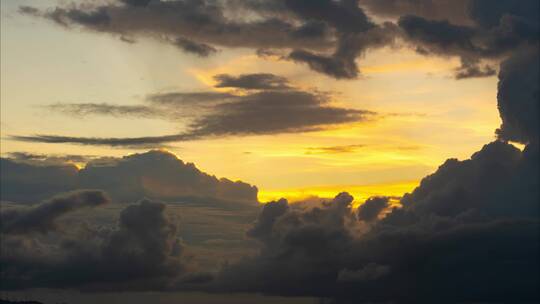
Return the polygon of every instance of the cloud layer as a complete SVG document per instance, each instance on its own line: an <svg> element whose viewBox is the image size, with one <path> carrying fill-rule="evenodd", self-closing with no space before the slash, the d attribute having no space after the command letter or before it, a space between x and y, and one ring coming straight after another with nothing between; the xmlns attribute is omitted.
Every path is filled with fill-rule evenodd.
<svg viewBox="0 0 540 304"><path fill-rule="evenodd" d="M193 115L186 131L178 134L128 138L96 138L52 135L12 136L15 140L32 142L55 143L73 143L87 145L130 146L141 146L154 145L172 142L194 140L218 136L232 136L259 135L316 131L349 123L366 121L376 117L376 113L371 111L333 106L329 94L293 88L285 77L264 73L262 74L243 74L235 76L226 74L215 75L218 88L225 87L246 90L244 94L210 92L171 92L149 95L146 100L147 104L134 106L122 106L103 103L54 104L47 107L51 110L78 117L90 115L108 115L116 117L151 117L169 120L180 120Z"/></svg>
<svg viewBox="0 0 540 304"><path fill-rule="evenodd" d="M73 164L53 165L40 165L39 162L33 164L23 163L4 158L0 159L2 167L1 178L1 199L15 202L32 203L43 200L59 192L70 191L76 189L100 189L108 192L114 201L127 202L132 202L145 197L171 201L179 200L188 201L198 197L203 198L232 201L236 202L253 203L257 202L257 188L241 181L235 182L225 178L219 179L198 170L194 164L184 162L172 154L167 152L155 150L140 154L135 154L118 159L110 158L91 160L84 168L79 170Z"/></svg>

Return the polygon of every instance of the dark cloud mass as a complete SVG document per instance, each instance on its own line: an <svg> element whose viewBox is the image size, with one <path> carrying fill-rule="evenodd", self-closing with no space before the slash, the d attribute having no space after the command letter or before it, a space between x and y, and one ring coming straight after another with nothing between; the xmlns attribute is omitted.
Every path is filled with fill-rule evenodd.
<svg viewBox="0 0 540 304"><path fill-rule="evenodd" d="M382 302L413 303L495 301L531 302L540 297L537 286L540 281L538 258L540 252L538 206L538 148L530 145L522 152L510 145L497 141L487 145L466 161L449 160L434 173L423 180L418 188L402 199L403 208L394 208L381 221L375 218L387 204L387 198L370 198L358 211L358 221L350 206L352 198L343 192L333 200L311 208L304 208L283 200L267 204L248 235L260 241L262 246L259 255L227 267L218 276L213 288L224 291L247 291L294 296L308 295L334 299L339 303L365 303ZM370 221L370 226L365 226L364 221Z"/></svg>
<svg viewBox="0 0 540 304"><path fill-rule="evenodd" d="M71 288L83 290L148 290L261 293L268 295L317 297L331 303L537 303L540 299L540 188L538 55L539 5L538 0L439 0L356 0L152 1L126 0L114 3L63 6L44 11L21 6L22 14L45 17L67 28L78 26L95 32L138 37L147 36L169 43L180 36L201 45L287 51L286 58L309 65L312 69L337 78L354 78L360 73L355 60L368 49L392 45L398 37L425 56L459 56L462 64L454 76L459 79L494 75L499 61L497 102L503 125L495 132L498 138L464 160L448 159L435 172L423 178L418 187L390 205L388 197L371 197L356 210L352 209L353 197L344 191L332 199L289 203L285 198L265 204L245 236L259 245L257 253L241 257L212 273L198 273L189 262L187 250L179 238L177 224L165 215L165 204L147 200L125 206L114 227L77 223L76 227L59 221L68 213L85 212L108 201L102 192L86 190L55 196L54 194L83 188L105 190L113 200L137 201L141 196L176 201L180 198L208 196L218 201L256 201L257 188L244 183L215 178L165 152L155 151L113 159L93 159L82 171L69 164L49 166L1 158L1 199L32 203L52 198L32 207L18 206L0 210L2 242L0 258L1 289L48 288ZM151 106L205 105L205 113L194 118L185 134L135 138L91 138L48 135L14 137L34 142L61 142L101 145L146 144L218 136L310 131L344 123L364 121L376 113L333 106L328 95L294 88L284 79L271 74L218 75L218 86L240 89L243 94L204 92L194 93L170 92L147 97ZM398 21L378 24L361 9L379 16ZM222 235L208 244L227 242ZM508 141L524 143L522 151ZM340 152L341 146L331 147L327 152Z"/></svg>
<svg viewBox="0 0 540 304"><path fill-rule="evenodd" d="M389 206L389 197L372 197L367 200L358 208L357 215L358 219L364 221L371 221L376 219L383 210Z"/></svg>
<svg viewBox="0 0 540 304"><path fill-rule="evenodd" d="M235 182L225 178L220 179L200 171L191 163L185 163L174 155L163 151L154 150L146 153L130 155L119 159L113 158L90 160L85 167L79 170L71 164L44 165L23 163L4 158L1 159L1 200L12 201L26 203L33 203L49 197L56 193L78 189L100 189L108 192L113 200L123 202L133 202L143 197L147 197L170 201L190 201L194 198L212 198L220 200L249 203L257 202L257 188L240 181Z"/></svg>
<svg viewBox="0 0 540 304"><path fill-rule="evenodd" d="M506 61L501 64L501 71L499 75L498 93L497 96L500 115L502 120L502 127L496 131L502 139L525 143L532 142L538 143L540 125L540 121L539 117L540 113L540 80L539 75L540 71L540 62L538 49L529 49L517 53Z"/></svg>
<svg viewBox="0 0 540 304"><path fill-rule="evenodd" d="M46 233L47 231L55 229L55 220L59 217L68 212L85 207L95 207L107 203L109 200L104 193L100 191L81 190L56 196L45 202L35 207L29 208L23 208L9 209L1 213L0 231L3 233L14 234L24 234L34 232Z"/></svg>
<svg viewBox="0 0 540 304"><path fill-rule="evenodd" d="M164 288L169 279L176 277L184 271L186 266L183 256L183 246L177 235L177 226L164 215L165 204L145 200L126 207L120 214L117 227L110 229L91 227L81 230L76 227L65 227L54 233L56 243L38 235L25 234L35 229L45 229L56 223L55 218L59 213L85 205L94 206L101 203L103 199L99 193L81 192L61 198L54 198L18 215L13 222L9 221L12 211L1 211L2 218L8 217L7 228L2 230L2 244L0 261L2 281L2 289L17 289L30 286L45 288L75 288L91 290L100 290L137 289L142 290ZM28 219L33 216L37 221Z"/></svg>

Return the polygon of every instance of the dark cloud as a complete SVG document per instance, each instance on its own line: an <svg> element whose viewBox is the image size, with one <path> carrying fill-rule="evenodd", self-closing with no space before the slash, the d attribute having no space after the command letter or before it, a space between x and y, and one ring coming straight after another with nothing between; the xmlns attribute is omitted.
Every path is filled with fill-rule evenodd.
<svg viewBox="0 0 540 304"><path fill-rule="evenodd" d="M34 9L21 8L21 13L33 16L41 16L67 28L78 26L96 32L113 34L119 37L151 37L163 42L175 45L185 51L201 56L207 56L215 52L215 45L226 47L269 48L285 50L295 49L290 58L296 61L304 62L317 71L339 78L354 78L358 74L354 61L366 48L385 46L369 32L380 33L389 25L379 26L372 22L355 0L342 0L338 1L324 0L311 1L299 0L271 1L191 1L126 1L127 5L108 4L98 5L61 6L54 9L42 12ZM328 51L335 48L334 56L324 61L322 51ZM354 45L354 49L349 54L345 54ZM256 17L246 19L246 15ZM352 39L359 41L351 44ZM396 32L388 33L395 36Z"/></svg>
<svg viewBox="0 0 540 304"><path fill-rule="evenodd" d="M95 32L112 34L121 37L151 37L200 56L207 56L215 52L215 45L233 48L273 49L291 53L280 58L307 64L312 69L335 78L346 79L355 78L360 74L355 60L369 49L392 45L395 39L403 36L423 54L457 56L474 65L465 65L456 72L457 79L493 76L493 68L479 65L482 59L497 60L524 44L538 44L539 25L538 18L538 0L515 1L503 0L494 5L485 0L431 1L387 0L381 1L331 0L225 1L179 0L175 1L124 1L125 5L113 3L105 4L61 6L43 12L23 5L19 12L35 17L43 17L68 28L78 26ZM377 24L364 13L363 6L376 16L399 18L400 32L392 22Z"/></svg>
<svg viewBox="0 0 540 304"><path fill-rule="evenodd" d="M239 102L216 105L215 112L195 120L191 127L191 134L199 136L220 135L249 135L315 131L330 126L354 122L365 121L376 114L370 111L336 107L327 104L329 101L327 96L308 92L290 90L292 91L266 91L244 96Z"/></svg>
<svg viewBox="0 0 540 304"><path fill-rule="evenodd" d="M161 93L149 95L146 100L154 104L161 105L180 106L184 106L194 104L207 104L218 103L230 100L233 100L237 98L237 96L230 93L214 92L169 92L167 93Z"/></svg>
<svg viewBox="0 0 540 304"><path fill-rule="evenodd" d="M299 29L287 20L274 17L265 18L249 21L241 19L237 20L230 19L226 16L229 9L223 1L189 1L152 1L143 5L118 5L114 3L100 5L87 5L60 7L39 14L44 17L66 27L79 26L92 31L119 35L142 36L153 37L168 43L175 43L175 37L186 37L189 41L199 45L203 44L211 48L215 45L227 47L275 47L279 48L296 47L304 44L316 48L324 47L331 42L324 38L306 36L300 40L294 33Z"/></svg>
<svg viewBox="0 0 540 304"><path fill-rule="evenodd" d="M378 16L397 18L401 16L413 14L418 16L435 20L449 20L450 22L462 24L470 23L471 21L468 15L468 9L470 0L439 0L435 1L431 0L360 0L360 5L368 10L368 12Z"/></svg>
<svg viewBox="0 0 540 304"><path fill-rule="evenodd" d="M166 112L162 111L161 109L140 105L120 105L104 103L58 103L46 106L46 108L52 111L61 113L72 116L82 117L92 115L109 115L115 117L132 117L153 118L160 117L162 118L167 116Z"/></svg>
<svg viewBox="0 0 540 304"><path fill-rule="evenodd" d="M323 54L303 49L298 49L294 50L289 54L288 58L294 61L304 63L314 70L328 75L337 79L353 79L357 77L360 72L356 63L356 59L366 51L371 48L375 48L393 44L397 33L396 26L390 23L386 23L381 26L368 28L365 32L357 33L348 33L340 36L333 54Z"/></svg>
<svg viewBox="0 0 540 304"><path fill-rule="evenodd" d="M177 235L177 226L164 215L165 204L144 200L136 204L127 206L120 214L117 227L110 230L98 227L93 228L87 227L85 234L73 227L65 227L65 232L55 233L56 241L40 248L40 243L48 241L37 235L15 235L10 231L3 231L3 244L0 259L2 279L2 289L39 288L73 288L91 290L127 290L138 289L143 290L165 288L172 278L177 277L184 272L186 266L183 246ZM45 205L37 205L36 210L51 209Z"/></svg>
<svg viewBox="0 0 540 304"><path fill-rule="evenodd" d="M499 112L502 120L502 125L497 131L498 136L503 139L525 143L532 142L538 143L538 139L540 135L540 122L539 118L540 108L539 70L540 64L538 49L530 49L519 52L501 64L501 69L499 75L498 93L497 95Z"/></svg>
<svg viewBox="0 0 540 304"><path fill-rule="evenodd" d="M389 207L389 197L371 197L365 201L362 205L360 205L357 211L357 216L359 220L369 222L375 220L379 215L385 208Z"/></svg>
<svg viewBox="0 0 540 304"><path fill-rule="evenodd" d="M74 163L85 163L93 159L97 158L97 156L89 155L65 154L42 154L23 152L9 152L7 154L11 160L37 165L62 165Z"/></svg>
<svg viewBox="0 0 540 304"><path fill-rule="evenodd" d="M340 32L346 33L363 32L375 26L359 6L357 0L343 0L339 1L325 0L285 0L285 6L296 14L307 20L317 20L325 22L336 28Z"/></svg>
<svg viewBox="0 0 540 304"><path fill-rule="evenodd" d="M184 134L176 134L160 136L133 137L131 138L111 138L89 137L60 136L58 135L39 135L27 136L12 136L11 139L19 141L29 142L52 143L72 143L86 145L120 146L136 147L156 145L173 142L191 140L195 138Z"/></svg>
<svg viewBox="0 0 540 304"><path fill-rule="evenodd" d="M125 138L100 138L48 135L20 136L12 136L11 139L22 141L49 143L73 143L87 145L128 146L140 146L155 145L172 142L194 140L216 136L228 136L259 135L298 132L310 132L348 123L366 121L376 116L376 112L332 106L329 95L315 91L303 91L289 87L287 79L271 74L244 74L237 76L222 74L216 76L217 87L232 87L258 90L242 95L234 95L230 93L202 92L173 92L151 95L146 98L152 106L115 106L104 104L61 104L51 105L54 109L80 115L98 113L105 115L140 115L147 114L146 109L156 115L162 115L166 119L177 119L188 116L186 112L193 117L185 132L172 135Z"/></svg>
<svg viewBox="0 0 540 304"><path fill-rule="evenodd" d="M496 75L496 70L492 67L488 65L483 66L483 67L479 65L479 63L473 60L473 61L462 59L462 64L457 70L455 76L456 79L461 80L459 79L475 78L490 77Z"/></svg>
<svg viewBox="0 0 540 304"><path fill-rule="evenodd" d="M495 2L487 0L471 0L468 7L471 18L480 26L487 28L497 27L500 23L502 18L506 15L518 16L536 24L538 26L540 19L540 3L536 0L524 0L520 1L502 0Z"/></svg>
<svg viewBox="0 0 540 304"><path fill-rule="evenodd" d="M24 203L31 203L42 200L56 193L78 189L100 189L109 193L113 200L123 202L132 202L144 197L173 201L192 201L196 198L216 199L215 204L225 204L223 200L236 202L253 203L257 201L257 188L240 181L235 182L225 178L220 179L200 171L192 163L185 163L172 154L167 152L155 150L146 153L130 155L119 159L115 158L99 159L90 160L85 167L79 170L72 165L66 164L52 165L39 165L38 161L32 164L15 162L9 159L2 158L1 184L2 188L1 199Z"/></svg>
<svg viewBox="0 0 540 304"><path fill-rule="evenodd" d="M527 46L538 47L540 30L540 24L538 18L538 12L540 8L538 1L501 1L494 5L489 1L482 1L470 0L468 6L468 13L471 20L468 24L462 25L453 24L446 20L434 20L412 15L401 16L398 23L403 30L407 39L413 43L421 54L427 55L431 54L447 56L460 56L462 63L461 68L456 71L456 79L475 77L495 76L495 69L489 65L481 66L481 60L500 60L514 51Z"/></svg>
<svg viewBox="0 0 540 304"><path fill-rule="evenodd" d="M188 53L192 53L197 55L201 57L207 57L211 55L212 54L217 52L217 49L207 44L195 42L186 38L181 37L176 39L175 39L173 43L175 45L184 51Z"/></svg>
<svg viewBox="0 0 540 304"><path fill-rule="evenodd" d="M538 201L538 148L530 145L523 152L506 143L496 141L488 145L465 161L449 160L433 174L423 179L419 187L402 199L402 207L392 209L382 220L375 217L387 200L372 199L378 210L367 217L372 220L368 227L363 222L365 212L360 208L358 221L350 207L353 198L346 194L341 194L331 201L308 209L281 201L267 204L248 235L261 242L262 248L258 255L228 266L218 276L211 289L225 291L260 292L277 295L300 296L307 295L333 299L336 303L362 303L385 302L407 303L460 302L491 302L502 301L532 302L540 297L536 287L540 280L538 269L540 227Z"/></svg>
<svg viewBox="0 0 540 304"><path fill-rule="evenodd" d="M0 196L2 200L8 200L20 202L33 203L41 201L58 193L76 189L78 170L76 166L72 164L66 164L50 165L46 164L39 166L25 163L17 162L4 158L0 158L0 166L3 170L0 170Z"/></svg>
<svg viewBox="0 0 540 304"><path fill-rule="evenodd" d="M223 88L228 88L252 89L263 90L279 90L290 89L287 78L267 73L258 73L256 74L243 74L236 76L231 75L227 74L220 74L213 77L218 82L214 87Z"/></svg>
<svg viewBox="0 0 540 304"><path fill-rule="evenodd" d="M0 225L0 231L3 233L14 234L25 234L34 232L47 233L48 231L56 229L55 224L55 220L68 212L87 207L95 207L107 203L109 200L103 192L90 190L80 190L55 196L49 200L34 207L24 207L6 210L0 213L1 222Z"/></svg>

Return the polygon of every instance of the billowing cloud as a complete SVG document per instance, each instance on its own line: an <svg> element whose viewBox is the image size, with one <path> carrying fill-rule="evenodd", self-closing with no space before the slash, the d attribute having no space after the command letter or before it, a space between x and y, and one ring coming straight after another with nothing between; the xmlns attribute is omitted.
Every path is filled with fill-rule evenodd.
<svg viewBox="0 0 540 304"><path fill-rule="evenodd" d="M127 206L120 214L117 227L109 230L102 227L87 227L81 230L76 227L66 227L61 231L55 232L55 243L38 235L20 235L13 232L29 232L29 230L2 230L2 245L0 259L3 289L17 289L26 287L95 289L106 290L150 289L165 288L172 278L176 278L184 272L186 265L183 246L179 238L176 224L169 220L164 213L165 204L144 200L139 203ZM56 199L52 200L36 207L17 222L20 229L24 218L44 210L50 210ZM37 217L37 221L26 221L24 226L41 224ZM47 225L55 224L55 217L49 215ZM98 198L97 194L87 193L80 195ZM95 205L93 198L88 204Z"/></svg>
<svg viewBox="0 0 540 304"><path fill-rule="evenodd" d="M540 280L537 269L540 246L538 242L540 222L538 215L538 149L530 145L523 152L506 143L497 141L487 145L466 161L449 160L434 173L423 180L418 188L402 199L402 207L393 209L380 220L375 218L387 200L370 199L378 211L366 216L366 209L359 209L358 220L350 206L353 197L343 193L333 200L311 208L303 208L283 200L267 204L248 235L261 242L262 248L258 255L228 266L218 276L211 288L223 291L245 291L292 296L315 296L333 299L339 303L406 302L435 302L441 299L454 302L485 301L533 301L540 296L536 287ZM372 219L369 227L362 223L367 219Z"/></svg>
<svg viewBox="0 0 540 304"><path fill-rule="evenodd" d="M389 206L389 197L371 197L364 202L358 209L357 214L358 219L364 221L371 221L376 219L383 210Z"/></svg>
<svg viewBox="0 0 540 304"><path fill-rule="evenodd" d="M55 220L66 213L82 208L100 206L110 201L102 191L80 190L56 196L45 202L34 207L24 207L5 210L1 214L0 232L11 234L24 234L34 232L39 232L44 233L55 229Z"/></svg>
<svg viewBox="0 0 540 304"><path fill-rule="evenodd" d="M538 139L540 135L540 87L539 70L540 62L538 49L529 49L517 53L506 61L501 64L501 70L499 74L499 78L498 93L497 97L499 110L502 121L502 126L497 132L502 139L525 143L532 142L538 143Z"/></svg>
<svg viewBox="0 0 540 304"><path fill-rule="evenodd" d="M539 40L540 26L537 13L540 9L538 1L523 1L518 3L506 0L498 2L493 6L491 1L469 0L467 10L471 21L466 24L454 24L446 20L435 20L413 15L406 15L399 18L398 24L405 34L406 38L416 46L418 52L422 54L431 54L449 56L460 56L462 63L461 68L456 71L456 79L475 77L495 76L495 69L489 65L481 65L481 60L498 60L518 49L529 46L538 47Z"/></svg>
<svg viewBox="0 0 540 304"><path fill-rule="evenodd" d="M108 192L113 200L123 202L131 202L147 197L171 201L190 201L194 198L205 198L217 200L216 205L222 200L238 202L253 203L257 201L257 188L241 181L235 182L225 178L220 179L200 171L192 163L185 163L174 155L164 151L155 150L145 153L132 155L121 158L111 158L90 160L85 167L79 170L72 164L40 165L37 161L31 164L18 162L8 159L2 158L1 184L2 188L1 196L2 200L29 203L42 200L56 193L78 189L100 189Z"/></svg>

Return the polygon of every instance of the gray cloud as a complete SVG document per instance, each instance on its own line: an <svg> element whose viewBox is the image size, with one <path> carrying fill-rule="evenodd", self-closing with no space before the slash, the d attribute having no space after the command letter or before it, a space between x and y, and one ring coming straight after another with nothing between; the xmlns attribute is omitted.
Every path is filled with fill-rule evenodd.
<svg viewBox="0 0 540 304"><path fill-rule="evenodd" d="M104 103L58 103L46 106L46 108L52 111L62 113L68 115L82 117L92 115L109 115L115 117L131 117L154 118L162 118L167 116L166 112L159 109L141 105L120 105Z"/></svg>
<svg viewBox="0 0 540 304"><path fill-rule="evenodd" d="M269 90L277 90L290 89L287 78L267 73L257 73L255 74L243 74L236 76L231 75L227 74L220 74L213 77L218 82L214 87L223 88L235 88L246 89Z"/></svg>
<svg viewBox="0 0 540 304"><path fill-rule="evenodd" d="M1 233L16 234L24 234L34 232L47 233L48 231L56 229L55 224L55 220L68 212L87 207L94 207L108 203L110 201L102 191L86 190L80 190L55 196L49 200L34 207L24 207L9 209L0 213L1 222L0 227Z"/></svg>
<svg viewBox="0 0 540 304"><path fill-rule="evenodd" d="M486 301L533 301L540 297L536 286L540 280L536 267L540 250L538 243L540 222L538 216L538 148L530 145L522 152L508 144L496 141L487 145L466 161L449 160L433 174L423 179L419 187L402 199L403 208L394 208L380 221L372 216L370 226L364 226L361 215L357 221L350 206L352 199L348 194L341 194L334 199L310 208L289 204L284 200L266 204L248 235L261 242L262 248L259 254L226 267L209 288L217 291L261 292L274 295L301 296L307 295L333 299L336 303L371 303L375 302L428 303L441 300L455 302ZM385 199L377 201L377 207L387 204Z"/></svg>
<svg viewBox="0 0 540 304"><path fill-rule="evenodd" d="M184 249L178 236L177 225L164 215L165 204L144 200L139 203L127 206L120 214L117 227L109 230L103 227L90 227L77 231L77 227L71 227L71 233L55 231L55 242L41 248L39 243L48 241L37 235L14 235L12 231L3 231L2 239L9 247L2 246L0 260L2 272L2 289L17 289L30 287L39 288L75 288L89 290L143 290L165 288L175 278L182 274L186 268ZM50 209L51 202L36 206L34 210ZM41 222L31 221L27 224L35 224Z"/></svg>
<svg viewBox="0 0 540 304"><path fill-rule="evenodd" d="M329 126L361 121L364 121L374 116L375 112L337 107L326 105L329 101L326 96L318 94L300 91L267 91L247 95L237 102L217 105L215 112L194 121L191 134L200 136L217 135L234 135L267 134L313 131L322 129Z"/></svg>
<svg viewBox="0 0 540 304"><path fill-rule="evenodd" d="M539 116L540 110L539 67L540 65L538 49L529 49L517 53L501 64L501 69L499 76L498 94L497 95L499 112L502 120L502 125L497 131L498 136L503 139L525 143L534 142L538 143L538 139L540 135L540 123Z"/></svg>
<svg viewBox="0 0 540 304"><path fill-rule="evenodd" d="M212 54L217 52L217 49L207 44L195 42L186 38L180 37L181 38L176 38L173 43L175 45L184 51L188 53L192 53L197 55L201 57L207 57L211 55Z"/></svg>
<svg viewBox="0 0 540 304"><path fill-rule="evenodd" d="M258 90L242 95L235 95L228 93L204 92L171 92L151 95L146 98L151 106L117 106L106 104L56 104L49 107L71 114L82 115L96 114L109 115L156 115L171 120L186 118L188 111L191 120L185 132L171 135L123 138L98 138L52 135L12 136L11 139L20 141L50 143L71 143L87 145L124 146L147 146L173 142L194 140L216 136L230 136L259 135L298 132L309 132L354 122L368 121L378 114L372 111L331 106L328 94L312 91L303 91L289 87L287 79L271 74L244 74L237 76L222 74L215 77L218 81L217 87L232 87Z"/></svg>
<svg viewBox="0 0 540 304"><path fill-rule="evenodd" d="M212 204L223 205L229 202L240 202L248 204L257 202L257 188L241 181L234 181L224 178L219 179L213 176L200 171L192 163L185 163L172 154L167 152L155 150L145 153L135 154L121 158L94 159L89 161L84 168L79 170L72 165L66 164L48 165L40 164L38 160L31 164L27 163L20 163L9 159L1 158L2 169L0 179L2 188L0 199L24 203L31 203L45 199L55 193L80 189L100 189L106 191L113 200L121 202L131 202L147 197L169 201L181 201L198 203L196 198L204 198Z"/></svg>
<svg viewBox="0 0 540 304"><path fill-rule="evenodd" d="M388 201L389 203L389 197L371 197L364 202L357 210L357 216L359 220L365 221L369 222L375 220L383 210L389 206Z"/></svg>
<svg viewBox="0 0 540 304"><path fill-rule="evenodd" d="M230 93L214 92L170 92L166 93L159 93L150 95L147 97L147 101L159 105L183 106L218 103L230 100L235 100L238 96L234 95Z"/></svg>

